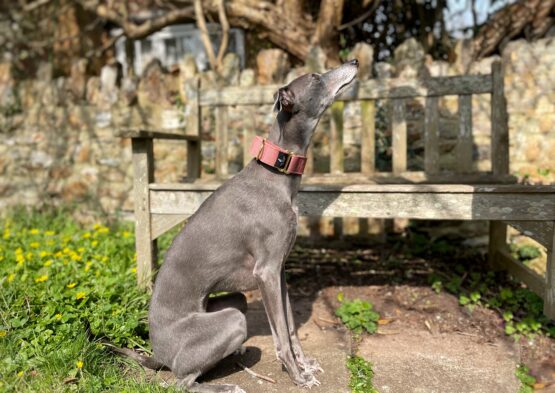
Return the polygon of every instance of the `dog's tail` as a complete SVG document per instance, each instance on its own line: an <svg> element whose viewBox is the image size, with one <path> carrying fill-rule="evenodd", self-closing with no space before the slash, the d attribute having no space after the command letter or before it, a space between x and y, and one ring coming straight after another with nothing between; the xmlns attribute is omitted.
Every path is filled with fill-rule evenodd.
<svg viewBox="0 0 555 393"><path fill-rule="evenodd" d="M128 357L134 360L144 367L155 370L161 370L167 367L162 363L149 356L142 355L129 348L122 348L118 347L111 343L103 340L101 344L109 348L111 351L120 355Z"/></svg>

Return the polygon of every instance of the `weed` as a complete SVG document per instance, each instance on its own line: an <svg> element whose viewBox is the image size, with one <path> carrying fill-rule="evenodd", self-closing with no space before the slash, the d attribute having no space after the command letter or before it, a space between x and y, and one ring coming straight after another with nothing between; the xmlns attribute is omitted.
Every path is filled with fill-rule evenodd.
<svg viewBox="0 0 555 393"><path fill-rule="evenodd" d="M341 302L341 306L336 310L336 314L348 328L357 334L361 334L364 330L370 334L376 333L378 327L377 322L380 318L379 313L373 310L373 306L371 303L357 299L352 301L344 301L342 293L339 293L338 298Z"/></svg>
<svg viewBox="0 0 555 393"><path fill-rule="evenodd" d="M521 363L516 369L515 374L517 378L521 384L518 393L534 393L534 384L536 383L536 379L530 373L530 369Z"/></svg>
<svg viewBox="0 0 555 393"><path fill-rule="evenodd" d="M514 258L523 262L539 257L541 253L538 247L531 245L523 245L511 244L511 253Z"/></svg>
<svg viewBox="0 0 555 393"><path fill-rule="evenodd" d="M456 265L455 270L457 274L439 278L438 274L430 277L430 283L433 290L439 293L443 288L459 297L459 304L471 310L478 305L496 310L503 316L505 323L505 333L516 338L523 336L530 337L543 332L555 338L555 327L543 314L543 300L537 295L519 284L493 272L482 273L478 272L465 272Z"/></svg>
<svg viewBox="0 0 555 393"><path fill-rule="evenodd" d="M347 359L347 367L351 374L350 379L349 386L351 389L351 393L378 393L378 390L373 385L372 380L374 375L371 363L366 361L362 357L356 356L352 356Z"/></svg>

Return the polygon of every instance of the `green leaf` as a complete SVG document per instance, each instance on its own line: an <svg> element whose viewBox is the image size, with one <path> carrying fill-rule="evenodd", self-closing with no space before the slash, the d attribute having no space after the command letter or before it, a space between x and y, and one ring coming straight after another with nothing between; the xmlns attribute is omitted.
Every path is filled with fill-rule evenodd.
<svg viewBox="0 0 555 393"><path fill-rule="evenodd" d="M468 305L470 303L470 299L466 296L464 295L460 295L459 300L459 304L465 306L463 305Z"/></svg>

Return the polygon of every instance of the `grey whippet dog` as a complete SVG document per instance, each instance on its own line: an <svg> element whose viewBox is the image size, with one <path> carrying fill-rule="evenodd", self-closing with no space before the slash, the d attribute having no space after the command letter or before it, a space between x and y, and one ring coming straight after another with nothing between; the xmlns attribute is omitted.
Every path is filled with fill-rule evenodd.
<svg viewBox="0 0 555 393"><path fill-rule="evenodd" d="M243 170L216 190L201 206L174 240L167 253L156 279L149 312L150 334L154 358L140 362L151 367L166 365L178 378L178 384L192 392L207 393L245 393L238 386L199 384L195 380L221 360L239 349L247 337L246 312L246 298L239 292L259 289L269 321L278 359L282 362L294 383L304 387L320 385L314 374L321 369L316 360L306 357L298 339L285 280L284 263L296 239L297 217L296 199L301 180L301 175L284 174L275 168L253 159ZM275 107L277 118L270 131L268 141L297 155L305 155L314 131L321 116L345 87L355 79L359 61L353 60L324 74L311 73L300 77L278 90ZM209 298L209 294L218 291L232 292L226 296Z"/></svg>

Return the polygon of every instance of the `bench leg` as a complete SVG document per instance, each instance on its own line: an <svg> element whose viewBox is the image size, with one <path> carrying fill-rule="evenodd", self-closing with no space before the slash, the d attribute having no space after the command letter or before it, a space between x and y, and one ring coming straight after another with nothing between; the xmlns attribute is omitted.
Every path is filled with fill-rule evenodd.
<svg viewBox="0 0 555 393"><path fill-rule="evenodd" d="M507 225L501 222L497 221L490 221L489 234L488 262L490 269L497 271L503 269L496 257L497 252L507 247Z"/></svg>
<svg viewBox="0 0 555 393"><path fill-rule="evenodd" d="M546 273L546 287L544 299L544 313L549 319L555 320L555 226L552 234L550 244L548 244L547 252Z"/></svg>
<svg viewBox="0 0 555 393"><path fill-rule="evenodd" d="M201 174L202 157L201 156L201 146L200 141L187 141L187 176L190 181L200 178Z"/></svg>
<svg viewBox="0 0 555 393"><path fill-rule="evenodd" d="M135 231L137 262L137 280L140 287L150 290L152 286L152 271L157 252L156 247L156 242L152 240L151 217L150 211L149 184L154 181L153 150L153 143L152 139L144 138L132 138L132 156L134 177L135 225Z"/></svg>

